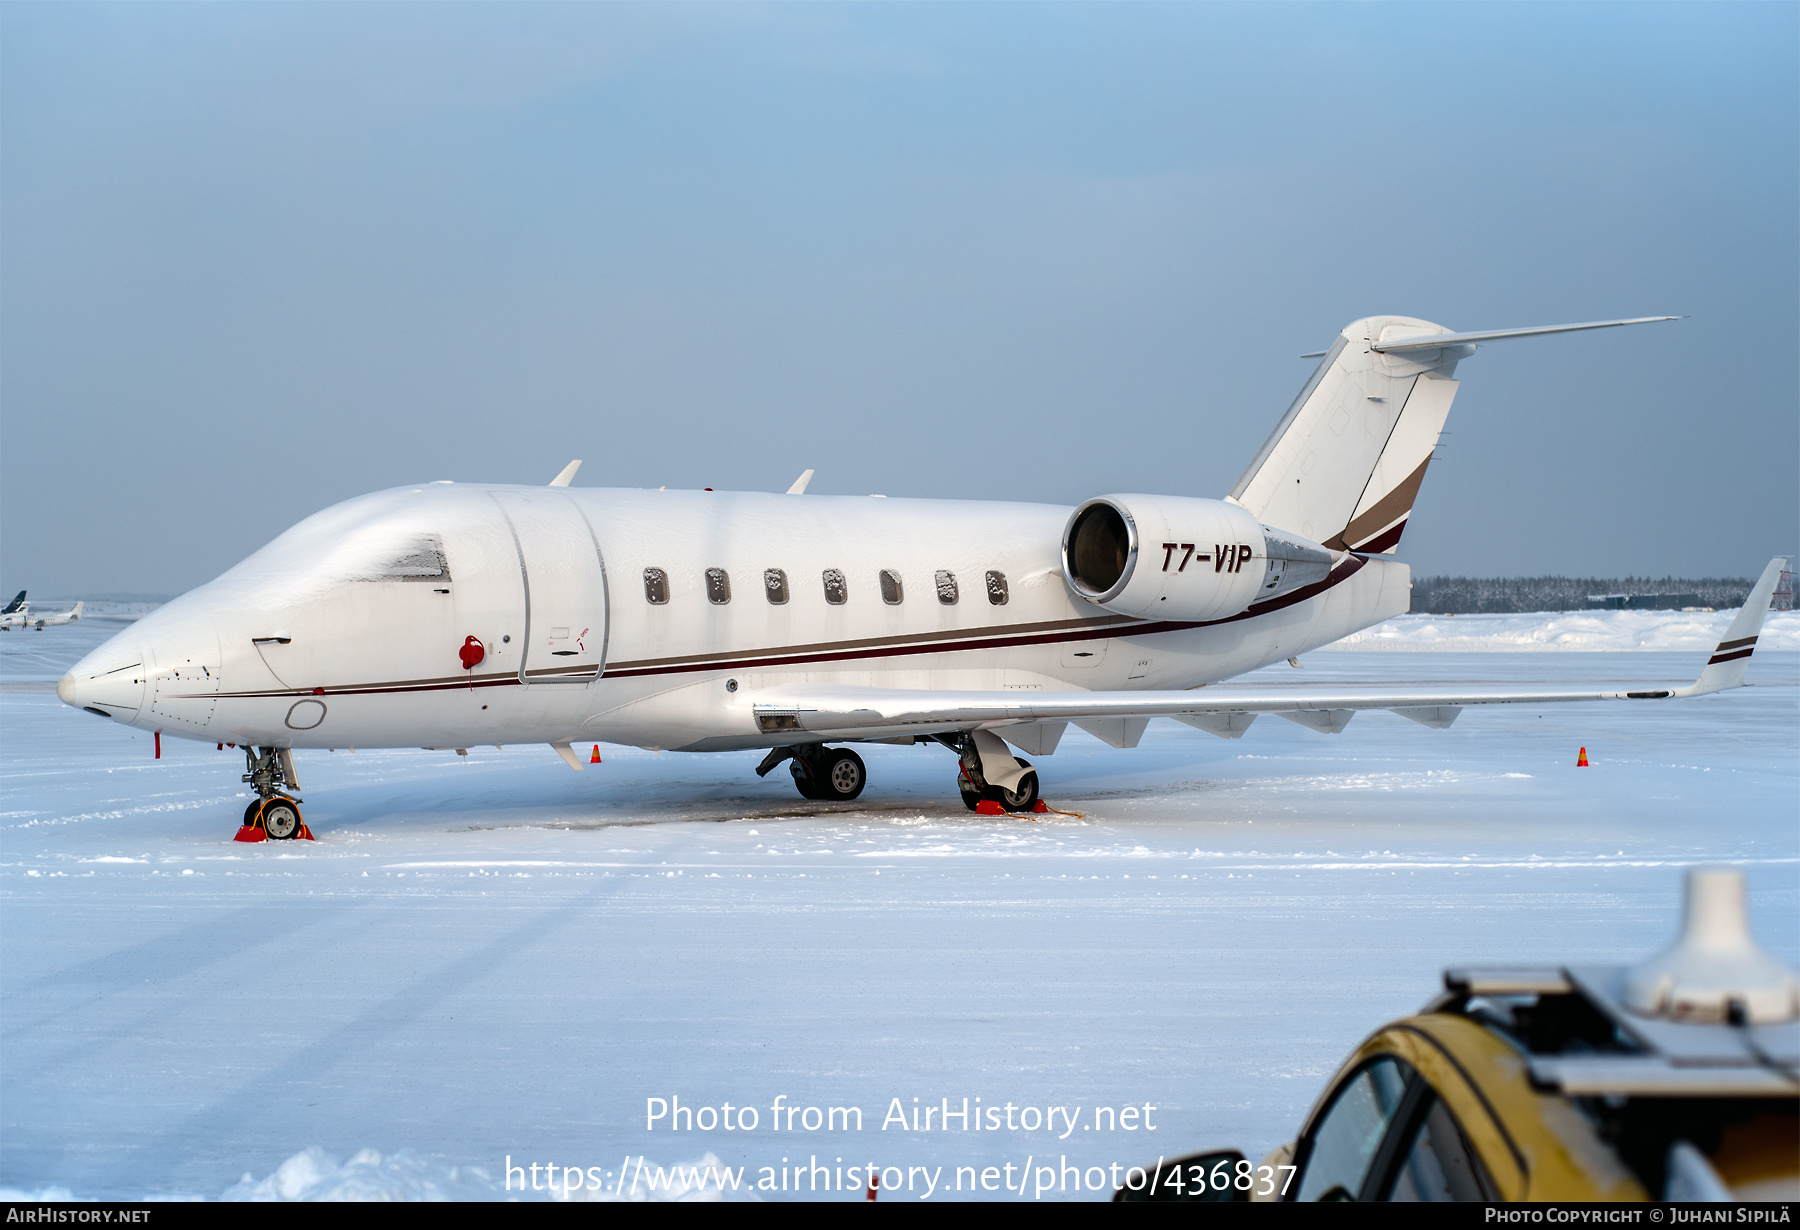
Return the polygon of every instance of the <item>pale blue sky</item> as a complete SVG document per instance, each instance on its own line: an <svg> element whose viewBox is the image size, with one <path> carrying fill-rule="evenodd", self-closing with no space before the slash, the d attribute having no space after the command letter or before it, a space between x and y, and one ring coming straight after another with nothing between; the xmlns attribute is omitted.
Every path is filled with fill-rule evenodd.
<svg viewBox="0 0 1800 1230"><path fill-rule="evenodd" d="M781 488L812 466L815 491L1075 501L1112 490L1223 495L1339 327L1377 311L1423 316L1462 330L1681 312L1679 323L1487 347L1461 367L1462 391L1400 554L1423 573L1746 574L1796 544L1800 17L1795 4L1233 5L11 4L0 9L0 590L176 592L209 578L308 513L362 491L433 478L544 482L579 455L582 485Z"/></svg>

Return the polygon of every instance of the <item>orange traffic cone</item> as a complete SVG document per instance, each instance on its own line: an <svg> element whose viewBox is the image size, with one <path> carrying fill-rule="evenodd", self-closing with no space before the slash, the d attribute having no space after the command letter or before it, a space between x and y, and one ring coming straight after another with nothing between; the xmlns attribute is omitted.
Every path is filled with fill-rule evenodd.
<svg viewBox="0 0 1800 1230"><path fill-rule="evenodd" d="M602 763L602 761L597 743L593 747L589 763L596 764Z"/></svg>
<svg viewBox="0 0 1800 1230"><path fill-rule="evenodd" d="M1579 753L1577 767L1590 767L1588 758L1585 747L1581 747Z"/></svg>

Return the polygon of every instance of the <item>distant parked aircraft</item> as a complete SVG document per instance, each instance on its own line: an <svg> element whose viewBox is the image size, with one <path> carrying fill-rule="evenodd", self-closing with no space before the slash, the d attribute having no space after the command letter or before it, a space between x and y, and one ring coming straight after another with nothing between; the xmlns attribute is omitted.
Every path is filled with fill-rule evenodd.
<svg viewBox="0 0 1800 1230"><path fill-rule="evenodd" d="M58 626L80 621L84 603L77 602L70 611L57 614L33 616L30 612L25 590L21 590L17 596L0 611L0 631L6 631L16 627L21 628L31 627L40 630L47 626Z"/></svg>

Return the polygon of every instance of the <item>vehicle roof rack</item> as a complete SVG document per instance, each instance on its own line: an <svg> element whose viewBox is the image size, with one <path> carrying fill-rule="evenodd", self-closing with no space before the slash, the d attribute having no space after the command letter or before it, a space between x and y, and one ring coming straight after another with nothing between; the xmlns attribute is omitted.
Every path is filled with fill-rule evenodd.
<svg viewBox="0 0 1800 1230"><path fill-rule="evenodd" d="M1800 1096L1800 1008L1793 1007L1794 974L1754 945L1744 916L1742 872L1696 868L1689 872L1684 933L1674 946L1635 966L1453 967L1444 971L1444 990L1423 1011L1464 1014L1495 1029L1524 1050L1534 1087L1573 1096L1677 1097L1733 1097ZM1643 987L1654 984L1665 990L1659 999L1647 999Z"/></svg>

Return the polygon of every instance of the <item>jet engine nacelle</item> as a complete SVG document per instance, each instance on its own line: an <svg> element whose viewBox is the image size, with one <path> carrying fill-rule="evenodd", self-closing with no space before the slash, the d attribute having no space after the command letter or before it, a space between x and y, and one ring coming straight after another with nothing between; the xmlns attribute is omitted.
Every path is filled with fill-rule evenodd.
<svg viewBox="0 0 1800 1230"><path fill-rule="evenodd" d="M1114 495L1092 499L1078 507L1065 527L1062 544L1063 575L1078 595L1112 612L1138 617L1197 622L1230 617L1255 604L1325 579L1331 567L1331 553L1317 543L1261 525L1247 510L1228 501L1147 495Z"/></svg>

